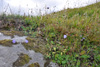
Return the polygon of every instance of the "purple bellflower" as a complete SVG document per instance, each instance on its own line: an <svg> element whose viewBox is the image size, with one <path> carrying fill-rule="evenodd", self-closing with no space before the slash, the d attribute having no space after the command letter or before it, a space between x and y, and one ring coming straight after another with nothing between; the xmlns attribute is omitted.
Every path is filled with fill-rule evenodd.
<svg viewBox="0 0 100 67"><path fill-rule="evenodd" d="M12 40L12 43L16 43L16 41L14 40Z"/></svg>
<svg viewBox="0 0 100 67"><path fill-rule="evenodd" d="M28 43L28 40L25 40L26 43Z"/></svg>
<svg viewBox="0 0 100 67"><path fill-rule="evenodd" d="M85 39L83 36L83 41Z"/></svg>
<svg viewBox="0 0 100 67"><path fill-rule="evenodd" d="M67 35L64 35L64 39L67 38Z"/></svg>

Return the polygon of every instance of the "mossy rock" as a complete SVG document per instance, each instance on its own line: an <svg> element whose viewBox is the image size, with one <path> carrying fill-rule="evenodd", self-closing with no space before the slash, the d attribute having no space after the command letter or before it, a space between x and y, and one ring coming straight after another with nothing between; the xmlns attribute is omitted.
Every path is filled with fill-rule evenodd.
<svg viewBox="0 0 100 67"><path fill-rule="evenodd" d="M28 63L29 63L29 62L31 58L26 54L21 53L19 56L19 58L13 63L13 67L17 67L22 66Z"/></svg>
<svg viewBox="0 0 100 67"><path fill-rule="evenodd" d="M35 40L36 39L28 37L26 38L28 41L28 43L22 43L27 50L29 49L33 49L34 45L33 42L34 44Z"/></svg>
<svg viewBox="0 0 100 67"><path fill-rule="evenodd" d="M29 67L40 67L39 63L35 62L37 63L33 63L28 66Z"/></svg>
<svg viewBox="0 0 100 67"><path fill-rule="evenodd" d="M46 63L45 61L44 67L46 67L50 64L50 60L48 59L46 59Z"/></svg>
<svg viewBox="0 0 100 67"><path fill-rule="evenodd" d="M35 42L35 38L29 37L25 38L30 42Z"/></svg>
<svg viewBox="0 0 100 67"><path fill-rule="evenodd" d="M4 40L0 40L0 45L4 46L8 46L11 47L13 45L12 40L6 39ZM15 44L17 44L16 42Z"/></svg>
<svg viewBox="0 0 100 67"><path fill-rule="evenodd" d="M18 35L19 36L23 36L24 34L24 33L20 31L21 32L17 31L7 31L3 30L5 31L0 31L2 33L5 35L10 36Z"/></svg>
<svg viewBox="0 0 100 67"><path fill-rule="evenodd" d="M36 50L34 51L39 52L43 54L45 53L47 48L45 47L46 43L43 39L39 38L35 38L27 37L26 39L30 42L26 43L22 43L24 47L28 50Z"/></svg>

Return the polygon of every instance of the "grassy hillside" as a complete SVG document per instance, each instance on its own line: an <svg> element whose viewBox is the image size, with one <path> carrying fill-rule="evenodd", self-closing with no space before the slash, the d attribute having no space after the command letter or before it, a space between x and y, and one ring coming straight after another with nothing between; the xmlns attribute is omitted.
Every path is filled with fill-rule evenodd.
<svg viewBox="0 0 100 67"><path fill-rule="evenodd" d="M14 30L23 31L25 34L34 38L41 38L45 40L46 42L46 44L42 46L45 48L46 52L44 53L45 57L53 61L54 62L58 63L60 67L95 67L99 67L100 65L100 2L98 3L84 7L80 8L70 9L65 9L61 11L55 13L48 14L44 16L31 17L25 16L13 15L9 15L7 16L3 14L4 15L0 16L0 19L4 24L1 25L1 29L12 30L12 29Z"/></svg>

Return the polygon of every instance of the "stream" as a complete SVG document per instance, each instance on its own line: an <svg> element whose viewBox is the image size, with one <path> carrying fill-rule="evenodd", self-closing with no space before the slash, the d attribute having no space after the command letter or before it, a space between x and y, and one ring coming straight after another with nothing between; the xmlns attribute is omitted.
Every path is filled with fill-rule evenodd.
<svg viewBox="0 0 100 67"><path fill-rule="evenodd" d="M23 53L28 55L31 59L32 60L28 61L30 62L21 67L28 67L29 64L36 63L36 62L39 63L40 67L44 67L44 65L46 61L44 58L44 57L41 53L33 51L34 50L26 50L22 44L22 42L25 42L27 36L24 36L20 37L16 35L15 34L13 38L10 37L12 36L7 36L2 33L0 33L0 40L9 39L14 40L19 43L10 47L4 46L0 44L0 67L13 67L13 63L18 59L19 55L19 54ZM48 66L45 67L59 67L56 63L50 62Z"/></svg>

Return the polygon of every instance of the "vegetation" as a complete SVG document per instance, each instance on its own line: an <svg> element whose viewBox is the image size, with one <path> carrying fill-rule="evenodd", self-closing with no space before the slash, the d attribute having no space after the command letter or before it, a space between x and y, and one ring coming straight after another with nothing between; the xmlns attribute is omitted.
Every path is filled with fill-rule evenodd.
<svg viewBox="0 0 100 67"><path fill-rule="evenodd" d="M25 43L25 42L21 44L28 50L33 50L37 52L41 52L39 53L45 54L47 49L48 48L44 47L46 43L47 42L40 38L27 37L26 39L30 42L29 43Z"/></svg>
<svg viewBox="0 0 100 67"><path fill-rule="evenodd" d="M14 35L23 36L24 34L24 33L20 31L21 32L17 31L11 31L4 30L0 31L2 33L5 35L9 36L14 37Z"/></svg>
<svg viewBox="0 0 100 67"><path fill-rule="evenodd" d="M39 63L35 62L37 63L33 63L28 66L29 67L40 67Z"/></svg>
<svg viewBox="0 0 100 67"><path fill-rule="evenodd" d="M12 47L10 46L17 44L17 42L14 44L13 45L12 40L8 39L3 39L5 40L0 40L0 45Z"/></svg>
<svg viewBox="0 0 100 67"><path fill-rule="evenodd" d="M16 67L22 66L26 64L30 61L30 57L26 54L21 53L19 56L19 58L13 63L13 67L15 67L18 66Z"/></svg>
<svg viewBox="0 0 100 67"><path fill-rule="evenodd" d="M0 18L3 18L0 20L4 23L2 28L7 30L11 30L13 28L13 30L22 31L27 35L32 37L35 38L41 38L45 40L46 42L45 46L43 47L48 49L45 53L45 58L49 59L56 63L58 63L60 67L95 67L99 67L100 65L100 7L100 2L98 3L84 7L80 8L68 9L67 10L65 9L61 11L55 13L48 14L44 16L28 17L30 16L21 16L7 15L9 16L2 15ZM12 24L14 27L8 27ZM7 23L8 22L10 23ZM67 37L64 37L65 36Z"/></svg>

